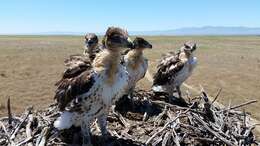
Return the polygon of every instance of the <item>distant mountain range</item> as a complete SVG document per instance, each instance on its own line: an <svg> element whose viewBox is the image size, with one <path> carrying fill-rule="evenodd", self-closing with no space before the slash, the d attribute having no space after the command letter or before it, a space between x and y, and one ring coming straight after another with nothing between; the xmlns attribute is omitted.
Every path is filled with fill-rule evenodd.
<svg viewBox="0 0 260 146"><path fill-rule="evenodd" d="M206 26L204 27L191 27L176 29L171 30L153 31L145 31L141 32L141 31L130 32L131 34L140 35L179 35L177 36L186 35L260 35L260 28L239 27L218 27L210 26Z"/></svg>
<svg viewBox="0 0 260 146"><path fill-rule="evenodd" d="M203 27L190 27L175 29L169 30L165 30L145 31L130 31L129 34L134 35L166 35L168 36L173 35L177 36L188 35L260 35L260 26L259 28L241 27L222 27L210 26L207 26ZM83 35L86 33L84 32L62 32L56 31L58 32L53 32L33 33L27 33L21 35ZM103 35L105 33L96 33L99 35Z"/></svg>

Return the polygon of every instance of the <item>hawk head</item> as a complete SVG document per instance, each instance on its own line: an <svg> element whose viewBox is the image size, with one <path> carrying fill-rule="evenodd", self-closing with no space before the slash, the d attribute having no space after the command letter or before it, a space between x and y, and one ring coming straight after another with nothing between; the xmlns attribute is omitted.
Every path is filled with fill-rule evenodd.
<svg viewBox="0 0 260 146"><path fill-rule="evenodd" d="M102 41L103 46L108 49L112 50L116 48L133 48L133 44L130 39L126 30L124 30L118 27L109 27L107 30L105 35Z"/></svg>
<svg viewBox="0 0 260 146"><path fill-rule="evenodd" d="M187 54L192 54L197 48L196 43L191 42L188 42L184 43L184 45L181 50L185 52Z"/></svg>
<svg viewBox="0 0 260 146"><path fill-rule="evenodd" d="M98 38L96 34L92 33L89 33L85 35L85 42L86 48L87 48L91 49L96 47L98 43Z"/></svg>
<svg viewBox="0 0 260 146"><path fill-rule="evenodd" d="M133 42L134 46L134 49L143 49L147 48L151 49L152 47L152 45L147 41L143 38L139 37L136 37Z"/></svg>

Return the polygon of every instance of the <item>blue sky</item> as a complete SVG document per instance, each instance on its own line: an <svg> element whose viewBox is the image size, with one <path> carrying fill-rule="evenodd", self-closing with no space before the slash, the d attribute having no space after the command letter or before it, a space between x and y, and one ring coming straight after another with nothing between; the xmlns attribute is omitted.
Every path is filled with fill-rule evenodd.
<svg viewBox="0 0 260 146"><path fill-rule="evenodd" d="M260 27L260 0L177 0L95 0L2 0L0 3L0 34L13 33L28 33L51 32L103 32L109 26L115 25L126 28L130 31L166 30L187 27L216 26L235 26Z"/></svg>

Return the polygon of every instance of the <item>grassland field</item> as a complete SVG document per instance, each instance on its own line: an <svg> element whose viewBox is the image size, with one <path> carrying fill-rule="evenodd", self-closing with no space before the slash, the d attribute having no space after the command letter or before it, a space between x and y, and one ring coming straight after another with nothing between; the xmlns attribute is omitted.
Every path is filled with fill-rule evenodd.
<svg viewBox="0 0 260 146"><path fill-rule="evenodd" d="M260 106L260 36L144 36L147 40L151 42L153 46L153 50L146 50L145 55L149 60L149 72L154 73L156 69L156 65L162 54L167 52L176 50L182 46L184 42L191 40L197 42L198 48L195 54L198 58L199 63L192 76L188 79L186 83L197 88L201 86L213 97L219 88L223 89L218 100L221 104L228 105L230 101L232 106L233 105L253 99L259 100L258 103L245 107L246 111L251 112L254 117L260 120L260 116L259 112ZM42 108L53 102L53 97L55 89L54 83L60 78L64 69L63 60L71 54L83 53L83 49L84 41L82 36L0 36L0 116L6 115L6 101L9 96L11 100L13 112L18 114L23 111L27 106L32 105L36 108ZM144 89L149 89L151 84L146 78L139 82L138 87ZM182 88L184 93L188 89Z"/></svg>

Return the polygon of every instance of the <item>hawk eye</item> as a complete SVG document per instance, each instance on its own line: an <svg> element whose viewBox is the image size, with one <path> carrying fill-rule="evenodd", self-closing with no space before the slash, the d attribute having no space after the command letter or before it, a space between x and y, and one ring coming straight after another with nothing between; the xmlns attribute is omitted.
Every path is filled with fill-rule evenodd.
<svg viewBox="0 0 260 146"><path fill-rule="evenodd" d="M114 39L120 39L121 37L117 35L113 36Z"/></svg>
<svg viewBox="0 0 260 146"><path fill-rule="evenodd" d="M120 42L121 38L121 36L115 35L117 36L113 36L112 39L112 40L116 42Z"/></svg>

